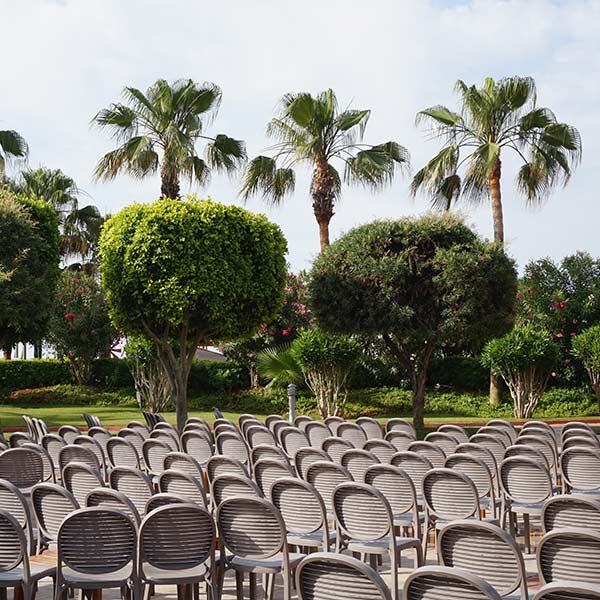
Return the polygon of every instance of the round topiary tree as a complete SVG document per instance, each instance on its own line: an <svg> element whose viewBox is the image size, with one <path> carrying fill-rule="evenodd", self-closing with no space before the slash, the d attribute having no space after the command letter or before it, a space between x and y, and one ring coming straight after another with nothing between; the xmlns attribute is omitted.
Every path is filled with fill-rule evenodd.
<svg viewBox="0 0 600 600"><path fill-rule="evenodd" d="M355 228L340 238L314 262L309 287L310 306L319 325L326 330L336 333L368 335L380 339L385 357L398 363L411 379L415 427L423 427L425 389L428 367L435 352L445 347L467 345L478 348L489 338L503 334L512 325L512 313L516 289L516 274L513 261L507 257L499 246L482 241L455 215L429 215L418 219L379 221Z"/></svg>
<svg viewBox="0 0 600 600"><path fill-rule="evenodd" d="M112 319L119 330L126 334L147 336L154 341L175 397L178 427L182 428L187 417L187 381L197 345L253 334L261 323L274 317L281 305L286 278L285 254L288 246L281 230L262 216L235 206L226 206L210 201L199 201L191 195L185 202L163 199L150 204L129 206L113 217L104 226L100 242L102 284L105 289Z"/></svg>
<svg viewBox="0 0 600 600"><path fill-rule="evenodd" d="M560 351L558 346L551 338L548 332L531 324L518 324L508 333L500 338L489 341L486 345L482 354L482 361L484 365L503 378L509 389L514 405L514 414L516 418L530 418L534 411L544 391L552 370L556 366Z"/></svg>
<svg viewBox="0 0 600 600"><path fill-rule="evenodd" d="M583 364L588 374L590 382L598 403L598 410L600 414L600 325L595 325L586 329L581 333L572 339L572 352Z"/></svg>

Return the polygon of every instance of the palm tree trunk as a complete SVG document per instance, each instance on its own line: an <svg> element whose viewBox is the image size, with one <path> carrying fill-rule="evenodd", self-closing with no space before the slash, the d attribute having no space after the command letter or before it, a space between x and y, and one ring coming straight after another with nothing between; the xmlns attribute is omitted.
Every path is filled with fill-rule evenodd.
<svg viewBox="0 0 600 600"><path fill-rule="evenodd" d="M178 176L169 171L163 163L161 170L161 196L173 199L180 199L180 189Z"/></svg>
<svg viewBox="0 0 600 600"><path fill-rule="evenodd" d="M311 187L311 191L313 202L313 210L319 229L320 249L321 253L330 245L329 230L330 221L334 214L333 210L334 202L334 182L329 172L329 165L326 160L317 162L313 176Z"/></svg>

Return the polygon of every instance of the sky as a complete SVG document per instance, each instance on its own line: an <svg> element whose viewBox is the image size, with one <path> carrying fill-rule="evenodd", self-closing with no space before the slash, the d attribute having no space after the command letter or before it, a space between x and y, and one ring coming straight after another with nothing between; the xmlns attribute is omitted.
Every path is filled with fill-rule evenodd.
<svg viewBox="0 0 600 600"><path fill-rule="evenodd" d="M123 175L110 182L94 182L93 170L100 157L115 146L108 134L89 125L97 111L119 100L124 85L145 89L159 78L215 82L223 89L221 111L206 133L223 133L245 141L251 158L270 146L264 130L283 94L294 91L318 92L333 88L341 105L372 110L364 141L373 144L392 139L409 148L413 173L438 151L440 144L414 125L417 111L439 103L456 109L455 80L479 84L487 76L530 75L537 81L538 105L550 107L561 121L577 126L583 139L583 159L567 188L559 188L541 208L529 208L513 186L518 164L507 157L503 162L506 247L521 269L530 260L548 256L557 259L581 249L600 256L598 184L595 178L600 172L600 0L353 0L223 0L214 3L197 0L0 0L4 57L0 71L0 129L16 129L30 144L29 166L59 168L66 172L101 210L113 213L131 202L150 202L160 194L159 176L141 182ZM398 176L390 187L377 194L361 188L346 188L330 227L333 240L354 226L376 219L421 215L430 209L426 197L409 197L410 176ZM290 245L288 259L293 270L308 268L318 252L318 232L308 192L310 172L300 170L295 191L280 207L270 208L258 197L244 205L253 212L263 212L282 227ZM218 202L239 204L239 179L216 175L205 189L193 190ZM490 206L485 202L478 207L458 203L457 207L484 238L493 236Z"/></svg>

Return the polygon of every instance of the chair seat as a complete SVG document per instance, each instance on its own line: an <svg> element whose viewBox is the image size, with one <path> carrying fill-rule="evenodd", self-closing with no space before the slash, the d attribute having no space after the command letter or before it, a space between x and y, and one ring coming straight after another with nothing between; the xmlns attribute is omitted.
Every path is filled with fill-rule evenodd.
<svg viewBox="0 0 600 600"><path fill-rule="evenodd" d="M519 503L515 502L510 505L510 511L514 513L522 514L537 515L541 515L542 509L544 504L543 502L533 503Z"/></svg>
<svg viewBox="0 0 600 600"><path fill-rule="evenodd" d="M283 563L283 555L279 553L267 559L254 559L235 556L228 562L228 567L240 572L254 573L275 574L282 571ZM297 565L305 556L304 554L294 553L290 553L289 558L290 568L294 569Z"/></svg>
<svg viewBox="0 0 600 600"><path fill-rule="evenodd" d="M320 530L312 533L289 533L287 536L288 545L314 547L322 547L324 538L323 531ZM329 543L331 544L335 542L336 536L335 531L329 531Z"/></svg>
<svg viewBox="0 0 600 600"><path fill-rule="evenodd" d="M159 585L164 584L176 585L196 582L204 580L209 571L208 565L204 564L198 565L194 567L178 569L176 568L164 569L148 563L144 563L142 567L143 577L143 581Z"/></svg>
<svg viewBox="0 0 600 600"><path fill-rule="evenodd" d="M130 564L118 570L108 573L84 573L75 570L69 567L62 568L62 574L65 584L71 587L83 589L109 588L120 587L126 583L131 578L133 566Z"/></svg>
<svg viewBox="0 0 600 600"><path fill-rule="evenodd" d="M347 546L349 551L367 554L385 554L389 552L389 538L386 537L382 539L369 541L355 540L353 539L349 541ZM418 547L420 545L420 541L415 538L403 537L396 536L395 539L396 549L401 551L402 549Z"/></svg>
<svg viewBox="0 0 600 600"><path fill-rule="evenodd" d="M8 571L0 572L0 587L13 587L21 584L23 580L23 568L20 566ZM54 566L39 564L30 564L30 579L34 582L46 577L54 577L56 570Z"/></svg>
<svg viewBox="0 0 600 600"><path fill-rule="evenodd" d="M437 518L435 522L435 526L436 530L442 529L446 525L453 521L444 519ZM501 526L499 520L489 517L481 519L482 522L490 523L497 526ZM472 519L476 522L478 520Z"/></svg>
<svg viewBox="0 0 600 600"><path fill-rule="evenodd" d="M394 525L401 526L411 525L415 521L414 514L415 513L409 512L397 515L393 516L394 521ZM419 512L418 519L419 517L419 522L423 522L425 517L424 512Z"/></svg>

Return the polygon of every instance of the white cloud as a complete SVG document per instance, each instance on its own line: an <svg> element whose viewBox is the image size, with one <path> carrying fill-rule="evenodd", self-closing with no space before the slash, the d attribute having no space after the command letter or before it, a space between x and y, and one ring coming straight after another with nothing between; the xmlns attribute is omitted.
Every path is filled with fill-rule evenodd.
<svg viewBox="0 0 600 600"><path fill-rule="evenodd" d="M369 3L345 0L305 0L301 4L277 0L224 0L216 4L200 0L67 0L60 2L0 0L4 48L12 49L0 72L0 126L15 128L25 136L31 147L30 164L63 168L105 210L114 211L135 200L152 200L159 191L158 179L141 183L123 176L108 184L92 181L93 165L112 144L104 133L90 128L90 120L97 110L118 99L125 84L145 88L159 77L216 81L224 90L224 100L214 128L246 140L251 156L268 145L263 130L280 96L287 91L335 88L340 102L373 109L366 140L395 139L409 148L416 169L438 148L413 126L416 111L433 103L453 103L452 85L459 78L478 83L485 75L529 74L537 79L540 103L553 107L559 118L579 127L584 141L584 161L566 190L559 190L541 211L528 209L514 191L510 160L506 161L504 189L508 246L521 265L530 259L546 255L560 257L581 248L600 255L596 179L599 165L600 137L596 108L600 103L599 67L600 7L599 0L477 0L457 2L446 0L376 0ZM394 217L427 211L425 199L409 200L408 181L399 179L389 190L375 196L363 189L346 190L332 223L333 236L357 224L379 217ZM249 202L249 208L266 212L283 227L290 243L290 260L294 268L306 267L318 249L317 228L309 206L307 173L300 175L296 193L282 207L268 210L259 200ZM204 193L224 202L236 202L237 182L217 177ZM467 212L482 234L492 235L489 208L484 206Z"/></svg>

